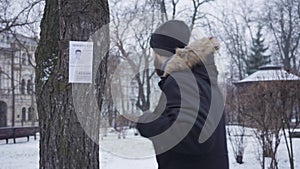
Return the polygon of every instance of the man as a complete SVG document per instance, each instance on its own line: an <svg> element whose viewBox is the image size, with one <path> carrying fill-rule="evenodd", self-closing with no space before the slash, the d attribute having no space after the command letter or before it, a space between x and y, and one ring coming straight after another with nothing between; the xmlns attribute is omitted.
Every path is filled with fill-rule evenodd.
<svg viewBox="0 0 300 169"><path fill-rule="evenodd" d="M80 60L81 54L81 50L77 49L75 52L75 58L76 60Z"/></svg>
<svg viewBox="0 0 300 169"><path fill-rule="evenodd" d="M81 53L83 52L79 49L76 49L74 53L74 55L72 55L70 62L72 64L76 66L78 62L81 58Z"/></svg>
<svg viewBox="0 0 300 169"><path fill-rule="evenodd" d="M223 101L217 86L217 71L213 59L213 55L203 55L197 46L202 45L201 43L187 46L190 36L190 32L188 27L184 22L176 20L171 20L161 25L151 36L150 45L154 53L154 62L158 75L162 77L159 85L163 93L160 99L159 104L153 113L144 113L138 120L137 128L143 137L147 137L153 142L159 169L229 169L228 162L224 116L222 114ZM164 72L166 67L172 69L172 72ZM208 38L208 43L213 38ZM216 92L218 97L214 96ZM207 46L199 46L203 48ZM185 70L181 68L185 66Z"/></svg>

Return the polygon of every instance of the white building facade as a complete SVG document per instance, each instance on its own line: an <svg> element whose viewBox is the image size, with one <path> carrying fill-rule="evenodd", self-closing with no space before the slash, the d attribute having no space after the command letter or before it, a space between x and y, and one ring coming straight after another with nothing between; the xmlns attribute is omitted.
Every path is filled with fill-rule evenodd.
<svg viewBox="0 0 300 169"><path fill-rule="evenodd" d="M37 119L35 99L35 89L34 85L35 73L34 67L35 63L34 58L34 53L37 46L37 41L33 38L27 37L19 34L1 33L0 36L0 127L23 126L28 126L37 125Z"/></svg>

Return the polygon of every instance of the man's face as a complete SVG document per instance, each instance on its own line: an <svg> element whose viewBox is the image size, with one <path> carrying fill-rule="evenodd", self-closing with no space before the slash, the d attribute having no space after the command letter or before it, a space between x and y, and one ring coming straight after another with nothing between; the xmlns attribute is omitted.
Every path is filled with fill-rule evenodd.
<svg viewBox="0 0 300 169"><path fill-rule="evenodd" d="M162 76L164 72L161 70L161 69L163 62L161 58L159 57L162 57L158 55L153 51L154 62L154 66L156 71L156 73L158 76Z"/></svg>
<svg viewBox="0 0 300 169"><path fill-rule="evenodd" d="M75 52L75 56L78 60L79 59L81 55L81 51L77 51Z"/></svg>

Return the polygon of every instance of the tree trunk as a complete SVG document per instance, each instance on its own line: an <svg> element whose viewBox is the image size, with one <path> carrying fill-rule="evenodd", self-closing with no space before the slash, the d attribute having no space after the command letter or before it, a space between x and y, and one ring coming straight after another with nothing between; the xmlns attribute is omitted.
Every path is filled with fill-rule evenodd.
<svg viewBox="0 0 300 169"><path fill-rule="evenodd" d="M109 41L108 28L104 28L104 33L98 35L98 37L92 37L97 31L109 22L109 12L107 0L46 0L46 5L44 11L44 15L41 24L41 38L36 53L36 61L37 65L36 74L36 86L37 106L39 115L40 135L40 169L49 169L64 168L68 169L99 168L99 123L100 109L95 110L95 104L91 104L89 98L93 96L100 99L96 102L101 105L103 89L105 83L106 69L106 50L108 50ZM98 66L93 68L93 84L72 84L68 83L69 45L69 41L88 41L89 39L94 42L94 57L93 64ZM84 109L76 109L82 105L76 105L76 99L81 99L81 104L88 106ZM96 84L96 91L99 93L95 96L94 84ZM103 60L102 64L95 64L95 62L100 62L101 58ZM100 53L95 54L95 50ZM88 125L90 130L86 129Z"/></svg>

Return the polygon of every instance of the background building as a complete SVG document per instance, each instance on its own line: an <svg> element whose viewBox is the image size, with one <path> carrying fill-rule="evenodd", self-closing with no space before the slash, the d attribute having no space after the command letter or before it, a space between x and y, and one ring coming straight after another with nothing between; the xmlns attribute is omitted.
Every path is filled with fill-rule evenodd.
<svg viewBox="0 0 300 169"><path fill-rule="evenodd" d="M259 70L244 79L239 81L235 84L237 88L238 100L238 112L240 111L242 114L235 113L233 117L229 118L233 121L237 121L239 124L241 121L246 125L252 127L256 127L258 126L262 128L286 125L287 122L291 126L298 126L300 121L299 111L300 109L300 95L299 85L300 81L300 77L289 72L285 70L280 66L274 65L266 65L260 67ZM237 118L242 116L242 119Z"/></svg>
<svg viewBox="0 0 300 169"><path fill-rule="evenodd" d="M14 34L3 32L0 35L0 127L13 126L27 126L36 125L37 115L36 110L34 90L34 84L35 74L34 67L35 63L34 58L34 53L37 46L37 40L34 38L27 37L20 34Z"/></svg>

